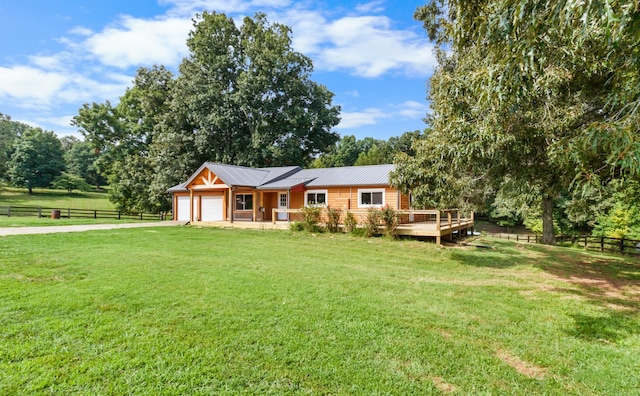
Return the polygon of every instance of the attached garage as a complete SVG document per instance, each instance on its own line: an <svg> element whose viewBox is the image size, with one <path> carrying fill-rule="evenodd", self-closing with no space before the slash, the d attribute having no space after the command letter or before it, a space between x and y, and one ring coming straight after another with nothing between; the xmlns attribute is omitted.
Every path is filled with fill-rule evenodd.
<svg viewBox="0 0 640 396"><path fill-rule="evenodd" d="M223 221L223 196L201 196L201 221Z"/></svg>
<svg viewBox="0 0 640 396"><path fill-rule="evenodd" d="M177 196L177 220L182 221L190 221L191 216L190 203L190 196Z"/></svg>

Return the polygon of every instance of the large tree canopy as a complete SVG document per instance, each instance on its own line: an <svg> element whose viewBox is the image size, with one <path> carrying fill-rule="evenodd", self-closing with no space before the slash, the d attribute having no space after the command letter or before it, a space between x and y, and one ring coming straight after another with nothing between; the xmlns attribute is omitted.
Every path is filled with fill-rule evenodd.
<svg viewBox="0 0 640 396"><path fill-rule="evenodd" d="M53 132L44 131L38 128L30 128L25 131L15 144L14 150L9 163L9 175L13 184L23 187L27 187L31 194L34 187L48 187L55 177L60 175L65 165L63 158L63 152L61 142Z"/></svg>
<svg viewBox="0 0 640 396"><path fill-rule="evenodd" d="M133 83L133 87L128 88L115 107L108 101L101 104L83 105L73 122L91 145L95 152L100 154L95 163L96 170L109 179L109 197L119 210L133 212L147 211L154 212L168 209L168 204L152 199L157 195L151 186L151 181L154 176L154 164L150 157L150 150L155 138L155 127L166 113L175 81L171 72L163 67L154 66L153 68L139 68ZM77 147L80 151L86 147ZM100 180L96 177L94 183Z"/></svg>
<svg viewBox="0 0 640 396"><path fill-rule="evenodd" d="M115 107L108 104L84 105L75 121L90 142L102 152L101 161L103 171L110 174L111 198L124 210L142 209L159 210L168 208L167 188L183 180L204 161L216 161L230 164L254 166L306 165L338 140L338 135L330 129L339 122L339 107L331 105L333 94L309 78L313 69L311 60L291 48L290 29L282 24L270 24L263 14L245 18L240 26L224 14L204 13L195 17L194 27L186 41L191 54L182 61L177 79L168 78L158 70L139 72L134 88L130 89Z"/></svg>
<svg viewBox="0 0 640 396"><path fill-rule="evenodd" d="M411 190L419 203L441 206L471 201L489 186L502 192L540 202L543 216L544 241L554 242L552 218L553 201L562 190L586 183L597 184L612 178L638 175L640 171L639 104L640 96L638 60L639 20L637 2L497 0L474 0L470 1L433 1L417 10L416 17L423 21L430 37L440 45L439 66L431 80L429 96L433 111L429 118L432 131L424 142L419 143L416 156L401 158L394 180L402 189Z"/></svg>
<svg viewBox="0 0 640 396"><path fill-rule="evenodd" d="M8 180L8 164L14 149L14 145L19 138L25 133L23 132L31 128L27 125L16 121L12 121L10 116L0 113L0 181Z"/></svg>

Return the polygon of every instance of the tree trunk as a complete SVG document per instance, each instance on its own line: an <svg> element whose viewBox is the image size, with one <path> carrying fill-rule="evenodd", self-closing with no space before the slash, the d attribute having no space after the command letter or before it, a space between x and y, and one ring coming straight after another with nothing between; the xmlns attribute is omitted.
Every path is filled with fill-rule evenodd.
<svg viewBox="0 0 640 396"><path fill-rule="evenodd" d="M32 187L30 184L28 187L28 194L33 194Z"/></svg>
<svg viewBox="0 0 640 396"><path fill-rule="evenodd" d="M556 243L554 232L553 219L553 198L549 196L544 196L542 203L542 218L543 228L542 243L552 245Z"/></svg>

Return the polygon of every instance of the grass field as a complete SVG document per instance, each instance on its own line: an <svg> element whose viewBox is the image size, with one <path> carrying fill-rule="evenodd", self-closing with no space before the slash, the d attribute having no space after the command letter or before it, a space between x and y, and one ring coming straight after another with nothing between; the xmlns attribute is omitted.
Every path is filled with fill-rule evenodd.
<svg viewBox="0 0 640 396"><path fill-rule="evenodd" d="M0 206L30 206L63 209L66 208L83 209L104 210L114 210L114 205L108 201L107 192L74 192L70 195L65 191L61 190L39 189L34 189L32 194L28 194L27 190L8 187L0 187Z"/></svg>
<svg viewBox="0 0 640 396"><path fill-rule="evenodd" d="M631 395L640 393L640 265L631 259L487 239L475 241L494 248L441 248L429 243L270 231L170 227L0 238L0 394L330 394L335 395L484 394Z"/></svg>

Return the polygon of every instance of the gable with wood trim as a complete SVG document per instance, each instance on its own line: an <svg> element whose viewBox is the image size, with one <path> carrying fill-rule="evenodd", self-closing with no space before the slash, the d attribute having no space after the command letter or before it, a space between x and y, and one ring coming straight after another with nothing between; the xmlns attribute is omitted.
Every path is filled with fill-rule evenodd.
<svg viewBox="0 0 640 396"><path fill-rule="evenodd" d="M173 212L174 220L195 222L234 221L258 221L289 220L286 212L277 212L277 219L273 219L273 210L298 209L306 205L329 206L345 210L390 206L395 209L409 209L409 197L401 193L389 184L389 174L393 169L393 165L379 165L352 167L313 169L304 169L296 167L253 168L212 163L204 163L187 181L169 189L173 196Z"/></svg>

